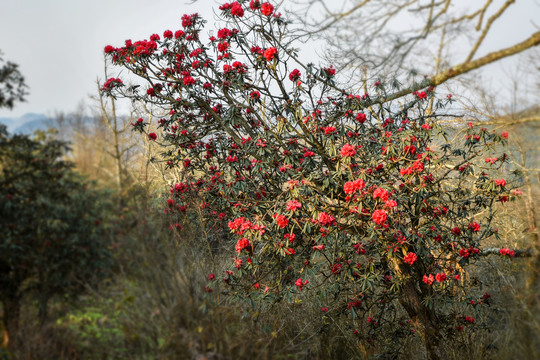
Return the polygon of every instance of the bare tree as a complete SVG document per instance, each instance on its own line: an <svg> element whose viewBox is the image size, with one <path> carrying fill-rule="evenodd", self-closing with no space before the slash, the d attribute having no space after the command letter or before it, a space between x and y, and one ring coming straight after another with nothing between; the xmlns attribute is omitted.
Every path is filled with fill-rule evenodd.
<svg viewBox="0 0 540 360"><path fill-rule="evenodd" d="M513 45L493 51L485 55L478 57L479 50L492 32L493 25L497 22L504 21L509 8L515 4L515 0L486 0L482 2L465 2L457 0L432 0L428 1L414 0L349 0L341 2L335 2L327 0L296 0L288 13L303 25L296 30L299 37L306 39L321 39L326 41L326 59L339 68L348 70L353 81L366 80L365 73L369 74L373 77L383 77L387 74L394 74L399 70L412 70L420 67L423 72L432 72L431 76L427 77L421 86L437 86L451 79L531 48L540 44L540 31L534 32L526 39L516 39ZM406 88L390 96L396 98L415 89ZM540 11L540 7L529 11Z"/></svg>

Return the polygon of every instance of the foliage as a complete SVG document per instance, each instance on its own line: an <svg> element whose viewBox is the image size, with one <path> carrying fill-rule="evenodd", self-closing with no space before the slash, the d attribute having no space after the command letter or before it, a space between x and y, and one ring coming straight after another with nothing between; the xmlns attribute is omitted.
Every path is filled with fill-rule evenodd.
<svg viewBox="0 0 540 360"><path fill-rule="evenodd" d="M106 213L107 202L103 200L104 196L73 171L70 163L61 159L67 149L65 143L48 139L45 135L34 139L21 135L8 135L4 127L0 132L0 196L3 200L0 205L0 227L4 230L0 245L0 293L4 307L4 323L6 330L16 336L21 299L25 293L34 293L40 307L40 316L45 317L48 299L57 294L71 295L80 292L86 284L93 283L105 275L112 264L103 227L99 222Z"/></svg>
<svg viewBox="0 0 540 360"><path fill-rule="evenodd" d="M451 129L438 125L444 107L453 99L437 99L435 89L416 82L414 93L399 96L399 84L374 83L361 96L338 86L334 68L300 64L287 36L287 24L270 4L252 1L247 9L237 2L220 6L227 24L204 44L202 38L203 20L196 14L182 16L183 30L163 32L163 41L159 35L118 48L107 46L105 51L113 60L144 80L146 90L141 92L138 85L126 87L122 79L112 77L103 86L104 94L121 95L161 108L160 133L147 133L148 137L164 146L163 157L169 167L182 167L186 179L172 188L168 212L185 211L191 206L185 194L196 193L202 200L201 210L220 227L226 224L236 236L228 251L235 256L224 277L231 299L239 295L269 306L284 301L298 304L314 295L329 319L346 319L344 331L357 346L357 356L368 356L372 343L383 343L386 355L402 354L410 337L420 336L430 358L444 357L439 338L452 336L477 324L481 306L489 303L490 294L478 293L465 268L479 259L484 240L498 235L492 223L498 204L514 198L510 179L488 176L488 170L498 170L508 158L497 148L508 136L479 128ZM142 132L148 124L142 120L133 125ZM511 258L515 253L505 247L500 254ZM211 275L209 291L217 284Z"/></svg>
<svg viewBox="0 0 540 360"><path fill-rule="evenodd" d="M26 90L26 86L24 78L18 69L18 65L9 61L5 63L1 56L2 54L0 51L0 64L2 64L0 68L0 108L6 107L11 109L16 101L24 101L24 97L27 95Z"/></svg>

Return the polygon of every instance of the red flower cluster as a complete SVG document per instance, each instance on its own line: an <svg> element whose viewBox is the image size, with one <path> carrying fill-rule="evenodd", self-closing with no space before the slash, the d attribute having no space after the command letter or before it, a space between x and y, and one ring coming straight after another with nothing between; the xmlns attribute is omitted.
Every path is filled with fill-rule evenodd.
<svg viewBox="0 0 540 360"><path fill-rule="evenodd" d="M331 65L330 67L324 68L324 70L326 74L326 75L330 77L335 75L336 71L336 69Z"/></svg>
<svg viewBox="0 0 540 360"><path fill-rule="evenodd" d="M415 253L411 252L409 252L404 258L404 262L407 264L412 266L413 264L417 259L417 255Z"/></svg>
<svg viewBox="0 0 540 360"><path fill-rule="evenodd" d="M365 186L365 182L361 179L357 179L357 180L346 182L344 185L344 190L346 194L351 194L356 192L357 191L361 191Z"/></svg>
<svg viewBox="0 0 540 360"><path fill-rule="evenodd" d="M426 92L422 91L416 91L412 93L417 96L418 99L423 100L421 99L426 99L427 97L427 96Z"/></svg>
<svg viewBox="0 0 540 360"><path fill-rule="evenodd" d="M356 155L356 153L355 146L353 146L349 144L345 144L341 149L340 153L342 157L352 157Z"/></svg>
<svg viewBox="0 0 540 360"><path fill-rule="evenodd" d="M375 199L379 198L383 201L387 201L389 197L389 193L385 189L381 188L376 188L373 194L373 199Z"/></svg>
<svg viewBox="0 0 540 360"><path fill-rule="evenodd" d="M273 14L274 9L273 5L267 2L265 3L263 3L260 8L261 12L261 14L265 16L269 16Z"/></svg>
<svg viewBox="0 0 540 360"><path fill-rule="evenodd" d="M429 285L432 285L434 281L434 278L432 274L429 274L429 277L428 275L424 275L423 278L423 282Z"/></svg>
<svg viewBox="0 0 540 360"><path fill-rule="evenodd" d="M478 232L480 229L480 225L478 223L474 222L468 225L469 229L470 229L474 232Z"/></svg>
<svg viewBox="0 0 540 360"><path fill-rule="evenodd" d="M387 212L384 210L375 210L372 216L372 218L375 223L379 225L384 225L382 224L386 223L387 217Z"/></svg>
<svg viewBox="0 0 540 360"><path fill-rule="evenodd" d="M298 288L301 291L303 287L304 286L308 284L310 282L307 280L302 281L302 279L300 278L298 278L295 283L295 284Z"/></svg>
<svg viewBox="0 0 540 360"><path fill-rule="evenodd" d="M471 247L467 249L463 248L464 249L460 249L459 255L466 259L473 255L478 255L480 252L480 250L476 248L472 247Z"/></svg>
<svg viewBox="0 0 540 360"><path fill-rule="evenodd" d="M367 118L366 114L362 113L358 113L355 118L357 122L364 123L367 119Z"/></svg>
<svg viewBox="0 0 540 360"><path fill-rule="evenodd" d="M103 90L110 91L111 90L115 87L123 86L123 83L121 79L117 78L109 78L104 84L102 88L100 89Z"/></svg>
<svg viewBox="0 0 540 360"><path fill-rule="evenodd" d="M251 247L250 241L245 238L242 238L238 240L235 248L237 250L235 251L239 253L243 250L252 248Z"/></svg>
<svg viewBox="0 0 540 360"><path fill-rule="evenodd" d="M282 228L286 228L284 227L288 226L289 222L288 218L283 215L277 215L276 217L275 215L276 224L277 222L278 227Z"/></svg>
<svg viewBox="0 0 540 360"><path fill-rule="evenodd" d="M437 282L444 282L447 278L445 273L437 273L435 277Z"/></svg>
<svg viewBox="0 0 540 360"><path fill-rule="evenodd" d="M318 216L318 221L321 225L325 226L332 225L336 224L335 218L331 215L325 212L321 212Z"/></svg>
<svg viewBox="0 0 540 360"><path fill-rule="evenodd" d="M231 17L232 16L243 17L244 13L244 10L241 5L236 1L232 3L226 3L219 7L219 9L223 11L230 10Z"/></svg>
<svg viewBox="0 0 540 360"><path fill-rule="evenodd" d="M273 47L269 47L271 48L267 48L264 52L263 55L267 61L269 61L273 60L277 53L277 49Z"/></svg>
<svg viewBox="0 0 540 360"><path fill-rule="evenodd" d="M301 74L299 70L298 69L294 69L289 75L289 79L292 81L298 81L301 76Z"/></svg>
<svg viewBox="0 0 540 360"><path fill-rule="evenodd" d="M287 203L286 207L287 211L296 211L296 210L301 208L301 206L302 206L300 202L296 200L291 200Z"/></svg>
<svg viewBox="0 0 540 360"><path fill-rule="evenodd" d="M232 221L228 223L228 226L231 231L232 232L241 235L247 230L253 229L254 230L260 230L260 226L254 225L249 221L248 221L243 217L239 217L241 218L237 218Z"/></svg>
<svg viewBox="0 0 540 360"><path fill-rule="evenodd" d="M501 248L499 251L500 254L504 256L508 256L512 258L516 255L515 254L514 250L513 250L506 248Z"/></svg>

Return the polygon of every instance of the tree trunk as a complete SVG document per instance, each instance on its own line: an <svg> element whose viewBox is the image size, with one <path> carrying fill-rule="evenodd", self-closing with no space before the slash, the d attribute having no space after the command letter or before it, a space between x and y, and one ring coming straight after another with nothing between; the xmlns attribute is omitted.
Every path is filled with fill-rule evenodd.
<svg viewBox="0 0 540 360"><path fill-rule="evenodd" d="M19 328L20 306L20 297L14 298L5 298L3 301L3 306L4 310L3 319L4 332L3 337L3 347L5 347L12 352L15 347L17 340Z"/></svg>
<svg viewBox="0 0 540 360"><path fill-rule="evenodd" d="M436 315L434 310L430 309L422 303L422 295L419 288L416 285L414 278L409 278L403 286L400 303L409 316L418 334L424 343L427 355L430 360L443 360L447 358L443 351L440 349L441 339L442 339ZM408 270L403 268L401 264L397 260L393 260L394 269L403 276L409 276Z"/></svg>
<svg viewBox="0 0 540 360"><path fill-rule="evenodd" d="M446 357L439 347L442 339L438 323L435 312L427 307L422 303L422 299L417 288L412 280L408 280L404 286L402 291L402 295L400 302L407 313L410 317L417 332L422 339L426 348L427 355L430 360L441 360L446 358Z"/></svg>

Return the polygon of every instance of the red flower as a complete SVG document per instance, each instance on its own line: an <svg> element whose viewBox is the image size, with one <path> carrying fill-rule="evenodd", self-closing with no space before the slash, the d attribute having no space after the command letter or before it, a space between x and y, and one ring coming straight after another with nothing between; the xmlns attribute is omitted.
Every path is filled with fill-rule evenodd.
<svg viewBox="0 0 540 360"><path fill-rule="evenodd" d="M334 76L336 72L336 69L332 67L334 66L332 64L330 67L324 68L326 75L330 77L330 76Z"/></svg>
<svg viewBox="0 0 540 360"><path fill-rule="evenodd" d="M293 212L300 208L302 206L300 202L296 200L290 200L287 204L287 211L293 211Z"/></svg>
<svg viewBox="0 0 540 360"><path fill-rule="evenodd" d="M358 122L363 123L365 122L367 118L365 114L363 113L358 113L356 116L356 121L360 121Z"/></svg>
<svg viewBox="0 0 540 360"><path fill-rule="evenodd" d="M480 225L478 223L474 222L468 225L468 227L474 232L478 232L480 229Z"/></svg>
<svg viewBox="0 0 540 360"><path fill-rule="evenodd" d="M444 282L446 279L446 274L444 273L440 273L436 274L436 278L435 276L437 282Z"/></svg>
<svg viewBox="0 0 540 360"><path fill-rule="evenodd" d="M417 172L422 172L424 168L423 163L419 161L415 161L413 164L412 169Z"/></svg>
<svg viewBox="0 0 540 360"><path fill-rule="evenodd" d="M244 13L244 11L242 7L239 3L235 1L235 2L232 3L230 9L232 17L233 16L243 17Z"/></svg>
<svg viewBox="0 0 540 360"><path fill-rule="evenodd" d="M308 284L310 282L307 280L302 281L302 279L300 278L298 278L295 283L295 284L298 288L301 291L303 287L304 286Z"/></svg>
<svg viewBox="0 0 540 360"><path fill-rule="evenodd" d="M215 275L212 273L208 275L208 280L212 281L215 280Z"/></svg>
<svg viewBox="0 0 540 360"><path fill-rule="evenodd" d="M108 45L104 48L104 52L107 54L114 52L116 50L113 46L109 45Z"/></svg>
<svg viewBox="0 0 540 360"><path fill-rule="evenodd" d="M323 127L321 128L324 132L325 135L329 135L334 133L336 132L336 128L332 126L328 126L330 127Z"/></svg>
<svg viewBox="0 0 540 360"><path fill-rule="evenodd" d="M501 137L505 138L503 139L508 139L508 133L509 132L505 131L501 133Z"/></svg>
<svg viewBox="0 0 540 360"><path fill-rule="evenodd" d="M168 30L164 31L163 37L167 39L169 39L173 37L173 34L171 30Z"/></svg>
<svg viewBox="0 0 540 360"><path fill-rule="evenodd" d="M193 26L195 23L194 19L195 20L199 17L197 13L189 15L187 14L185 14L183 15L181 21L182 19L182 26L185 28Z"/></svg>
<svg viewBox="0 0 540 360"><path fill-rule="evenodd" d="M365 184L363 180L362 179L358 179L356 180L344 183L344 190L346 194L351 194L357 191L362 190L365 186Z"/></svg>
<svg viewBox="0 0 540 360"><path fill-rule="evenodd" d="M186 86L190 86L194 84L195 84L195 79L193 77L189 76L185 76L183 79L184 85Z"/></svg>
<svg viewBox="0 0 540 360"><path fill-rule="evenodd" d="M238 269L242 266L243 260L239 258L238 259L235 255L235 267Z"/></svg>
<svg viewBox="0 0 540 360"><path fill-rule="evenodd" d="M379 198L383 201L387 201L389 197L388 191L382 188L378 188L374 191L373 195L373 199Z"/></svg>
<svg viewBox="0 0 540 360"><path fill-rule="evenodd" d="M252 246L246 238L242 238L238 240L235 248L236 250L236 252L240 253L241 251L245 249L248 249Z"/></svg>
<svg viewBox="0 0 540 360"><path fill-rule="evenodd" d="M410 175L414 174L413 173L413 169L410 167L406 168L402 168L400 171L401 176Z"/></svg>
<svg viewBox="0 0 540 360"><path fill-rule="evenodd" d="M294 255L295 253L295 249L291 248L289 248L285 250L285 254L290 255Z"/></svg>
<svg viewBox="0 0 540 360"><path fill-rule="evenodd" d="M508 256L512 258L515 256L515 252L514 251L507 248L501 248L499 251L500 254L504 256Z"/></svg>
<svg viewBox="0 0 540 360"><path fill-rule="evenodd" d="M434 281L434 278L432 274L431 273L428 277L428 275L424 275L423 278L423 282L429 285L432 285Z"/></svg>
<svg viewBox="0 0 540 360"><path fill-rule="evenodd" d="M148 138L151 140L155 140L157 139L157 135L156 134L152 132L153 133L149 133L148 136Z"/></svg>
<svg viewBox="0 0 540 360"><path fill-rule="evenodd" d="M417 255L415 253L411 252L409 252L404 258L404 262L412 266L413 264L417 259Z"/></svg>
<svg viewBox="0 0 540 360"><path fill-rule="evenodd" d="M421 100L422 99L428 98L427 97L427 96L426 92L422 91L417 91L413 93Z"/></svg>
<svg viewBox="0 0 540 360"><path fill-rule="evenodd" d="M218 30L217 37L220 39L225 39L233 35L233 33L230 29L226 28L221 28L223 29Z"/></svg>
<svg viewBox="0 0 540 360"><path fill-rule="evenodd" d="M507 184L506 183L505 179L498 179L496 180L495 181L496 185L503 187Z"/></svg>
<svg viewBox="0 0 540 360"><path fill-rule="evenodd" d="M325 246L324 244L319 244L321 245L316 245L311 248L315 251L320 251L324 250Z"/></svg>
<svg viewBox="0 0 540 360"><path fill-rule="evenodd" d="M377 224L381 225L385 223L387 219L387 212L383 210L375 210L372 216L373 221Z"/></svg>
<svg viewBox="0 0 540 360"><path fill-rule="evenodd" d="M177 39L183 37L185 34L186 33L182 30L178 30L174 33L175 39Z"/></svg>
<svg viewBox="0 0 540 360"><path fill-rule="evenodd" d="M320 224L325 226L329 225L333 225L336 224L335 218L331 215L324 212L320 212L318 216L318 220Z"/></svg>
<svg viewBox="0 0 540 360"><path fill-rule="evenodd" d="M285 234L284 237L286 239L290 242L288 243L293 243L296 237L296 235L294 234Z"/></svg>
<svg viewBox="0 0 540 360"><path fill-rule="evenodd" d="M459 228L458 227L454 227L451 231L454 235L460 235L461 232Z"/></svg>
<svg viewBox="0 0 540 360"><path fill-rule="evenodd" d="M351 157L355 155L356 153L355 147L351 145L347 144L345 144L341 149L340 153L342 157L345 157L349 156Z"/></svg>
<svg viewBox="0 0 540 360"><path fill-rule="evenodd" d="M292 81L294 81L298 80L301 76L301 74L299 70L298 69L294 69L289 75L289 79Z"/></svg>
<svg viewBox="0 0 540 360"><path fill-rule="evenodd" d="M262 15L266 16L270 16L273 13L274 9L273 5L267 2L261 5L261 11Z"/></svg>
<svg viewBox="0 0 540 360"><path fill-rule="evenodd" d="M289 222L288 218L282 215L278 215L276 218L276 222L279 228L285 228L287 225L288 227Z"/></svg>
<svg viewBox="0 0 540 360"><path fill-rule="evenodd" d="M223 41L219 43L217 47L218 51L223 53L223 52L227 51L228 47L229 47L229 43L225 41Z"/></svg>
<svg viewBox="0 0 540 360"><path fill-rule="evenodd" d="M104 84L101 90L111 90L115 87L118 87L123 85L123 83L121 79L117 78L109 78Z"/></svg>
<svg viewBox="0 0 540 360"><path fill-rule="evenodd" d="M273 47L267 48L264 52L263 56L265 57L267 61L271 61L275 56L277 53L277 49Z"/></svg>

